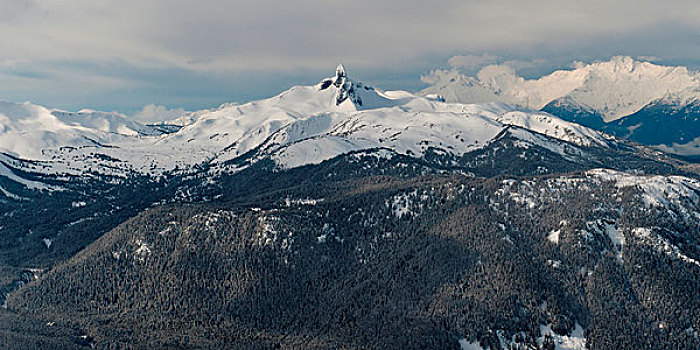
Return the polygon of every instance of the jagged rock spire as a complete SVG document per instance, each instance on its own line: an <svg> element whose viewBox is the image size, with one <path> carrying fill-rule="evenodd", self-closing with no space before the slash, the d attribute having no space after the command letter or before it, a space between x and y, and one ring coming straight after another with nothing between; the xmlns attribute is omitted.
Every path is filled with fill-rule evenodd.
<svg viewBox="0 0 700 350"><path fill-rule="evenodd" d="M334 85L338 90L336 96L336 105L339 105L346 100L349 99L357 106L362 106L362 98L357 93L356 88L363 88L366 90L373 90L373 88L364 86L363 84L355 83L348 78L347 72L343 64L339 64L336 69L335 77L329 78L322 81L319 86L320 90L324 90Z"/></svg>
<svg viewBox="0 0 700 350"><path fill-rule="evenodd" d="M341 87L345 82L347 78L347 74L343 65L339 64L336 69L336 74L334 84L337 87Z"/></svg>

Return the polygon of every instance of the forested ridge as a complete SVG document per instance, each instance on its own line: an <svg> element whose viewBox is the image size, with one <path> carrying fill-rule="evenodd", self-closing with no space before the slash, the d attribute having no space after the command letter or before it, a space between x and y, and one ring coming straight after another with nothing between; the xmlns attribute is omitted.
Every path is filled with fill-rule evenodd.
<svg viewBox="0 0 700 350"><path fill-rule="evenodd" d="M269 193L213 203L171 204L149 209L106 234L84 250L10 296L8 307L13 312L85 334L97 348L437 348L459 348L459 338L479 343L485 348L497 348L505 338L514 349L546 346L539 325L548 325L559 334L570 334L577 324L583 328L590 349L697 349L700 344L695 330L700 329L700 267L647 242L656 236L682 245L685 258L698 260L699 226L696 220L681 221L671 210L644 207L635 188L618 188L607 182L594 185L576 173L566 175L578 181L559 181L557 176L476 178L462 175L426 175L415 177L376 176L287 187ZM604 229L612 224L625 237L624 247L616 246ZM638 228L648 228L652 236L634 234ZM558 230L556 244L550 237ZM697 203L688 203L696 211Z"/></svg>

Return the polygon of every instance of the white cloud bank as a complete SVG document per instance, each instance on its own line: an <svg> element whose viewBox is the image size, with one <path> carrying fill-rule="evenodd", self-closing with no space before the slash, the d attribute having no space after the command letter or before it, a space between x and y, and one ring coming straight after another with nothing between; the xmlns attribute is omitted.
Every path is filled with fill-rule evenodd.
<svg viewBox="0 0 700 350"><path fill-rule="evenodd" d="M134 114L133 118L141 123L148 124L172 120L183 116L187 113L183 108L171 109L166 108L168 107L153 104L145 105L142 110Z"/></svg>

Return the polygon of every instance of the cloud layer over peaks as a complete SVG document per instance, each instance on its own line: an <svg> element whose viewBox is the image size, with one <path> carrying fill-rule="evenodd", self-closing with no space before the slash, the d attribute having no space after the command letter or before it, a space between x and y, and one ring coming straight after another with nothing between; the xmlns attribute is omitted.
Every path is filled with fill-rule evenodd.
<svg viewBox="0 0 700 350"><path fill-rule="evenodd" d="M267 0L208 0L196 1L164 0L107 2L84 0L3 0L0 4L0 100L30 100L66 107L89 100L96 107L108 107L133 111L148 103L171 105L181 104L187 108L270 95L286 87L293 78L298 84L312 81L341 61L356 72L363 72L375 83L390 80L400 87L411 87L421 73L444 64L450 56L450 66L466 70L504 61L517 68L518 63L533 69L551 70L578 59L589 61L617 55L656 56L664 62L700 66L700 2L688 0L655 1L645 0L604 1L542 0L535 3L512 0L473 1L335 1L303 0L286 2Z"/></svg>

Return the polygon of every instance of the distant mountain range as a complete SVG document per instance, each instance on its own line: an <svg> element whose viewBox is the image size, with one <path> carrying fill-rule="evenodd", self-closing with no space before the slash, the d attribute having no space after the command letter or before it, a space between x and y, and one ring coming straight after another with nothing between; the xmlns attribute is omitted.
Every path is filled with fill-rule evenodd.
<svg viewBox="0 0 700 350"><path fill-rule="evenodd" d="M146 126L115 113L84 111L73 113L48 109L29 103L20 104L0 103L0 116L3 128L0 134L0 150L8 160L28 172L50 175L80 175L88 173L125 177L131 174L152 175L186 170L201 164L222 171L236 172L262 159L271 159L280 169L318 163L347 153L367 151L423 158L429 153L459 157L484 148L507 135L517 139L524 145L537 145L562 156L566 155L562 143L589 148L609 148L616 141L601 133L541 112L520 109L501 103L474 105L451 104L401 91L383 91L349 79L341 65L333 78L325 79L316 86L296 86L272 98L243 104L226 104L217 109L200 111L172 122ZM11 159L29 161L23 163Z"/></svg>
<svg viewBox="0 0 700 350"><path fill-rule="evenodd" d="M610 61L587 64L577 64L573 70L560 70L538 79L527 80L516 75L513 69L507 66L489 66L484 68L474 77L467 76L457 71L434 71L428 80L432 85L422 91L422 95L440 95L449 102L474 103L497 101L532 109L546 111L563 119L648 145L654 146L667 152L687 156L700 156L700 73L691 71L684 67L671 67L637 61L629 57L614 57Z"/></svg>
<svg viewBox="0 0 700 350"><path fill-rule="evenodd" d="M57 111L28 103L0 103L0 349L174 348L259 349L564 349L698 349L700 342L700 170L697 165L542 111L550 102L519 107L511 101L470 104L445 102L443 97L383 90L355 81L341 65L333 75L312 86L296 86L267 99L194 112L158 125L143 125L117 113Z"/></svg>

